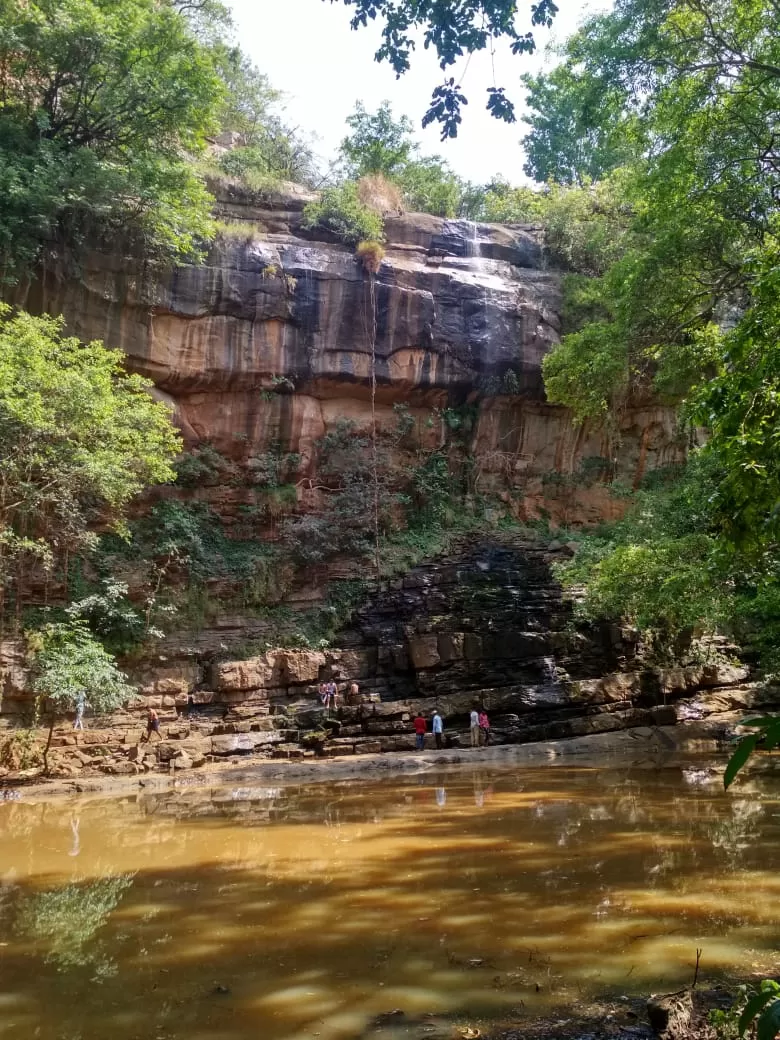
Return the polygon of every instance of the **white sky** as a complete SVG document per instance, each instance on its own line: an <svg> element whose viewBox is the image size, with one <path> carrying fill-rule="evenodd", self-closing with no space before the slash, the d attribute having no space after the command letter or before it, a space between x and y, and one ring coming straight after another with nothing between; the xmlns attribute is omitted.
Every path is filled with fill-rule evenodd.
<svg viewBox="0 0 780 1040"><path fill-rule="evenodd" d="M378 26L372 24L355 32L350 29L350 8L328 0L229 0L237 30L237 41L276 88L286 93L285 121L317 136L314 149L325 162L332 159L346 131L345 118L351 113L358 97L370 111L376 109L383 99L390 99L395 115L407 114L412 120L425 153L441 153L461 177L482 183L497 173L516 184L527 180L522 173L523 153L520 140L527 128L521 121L523 89L518 76L555 61L546 51L548 43L563 41L589 11L603 9L606 3L589 3L585 0L558 0L560 9L551 32L536 29L537 53L512 57L507 44L501 42L495 52L495 80L515 103L518 122L508 125L485 112L486 88L493 85L490 54L486 51L472 56L462 86L469 101L457 139L441 143L435 125L422 130L420 124L433 88L444 79L434 54L420 47L413 53L410 71L397 80L390 65L372 59L381 37ZM462 76L465 59L446 75ZM517 22L523 32L530 28L530 0L527 23Z"/></svg>

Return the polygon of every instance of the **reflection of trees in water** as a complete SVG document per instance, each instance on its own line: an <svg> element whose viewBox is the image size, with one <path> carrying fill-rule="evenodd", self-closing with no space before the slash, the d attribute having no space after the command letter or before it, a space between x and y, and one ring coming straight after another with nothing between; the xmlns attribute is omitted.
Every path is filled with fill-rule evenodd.
<svg viewBox="0 0 780 1040"><path fill-rule="evenodd" d="M44 961L55 964L62 971L86 967L92 968L96 979L116 974L116 964L108 953L107 944L91 941L121 900L123 894L133 883L134 874L124 874L86 882L71 883L61 888L25 896L17 906L14 927L17 937L45 946Z"/></svg>

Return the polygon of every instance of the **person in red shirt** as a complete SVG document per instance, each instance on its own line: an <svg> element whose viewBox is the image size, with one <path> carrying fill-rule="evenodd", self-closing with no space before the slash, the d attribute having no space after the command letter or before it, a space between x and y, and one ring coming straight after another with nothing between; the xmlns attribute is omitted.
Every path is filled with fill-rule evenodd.
<svg viewBox="0 0 780 1040"><path fill-rule="evenodd" d="M418 713L414 720L414 726L416 737L416 750L424 750L424 741L426 730L426 721L422 714Z"/></svg>

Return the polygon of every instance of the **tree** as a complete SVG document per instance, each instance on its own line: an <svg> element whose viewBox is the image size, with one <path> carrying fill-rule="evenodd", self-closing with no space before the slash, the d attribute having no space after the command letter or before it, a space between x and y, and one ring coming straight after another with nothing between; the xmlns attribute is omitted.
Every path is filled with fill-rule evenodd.
<svg viewBox="0 0 780 1040"><path fill-rule="evenodd" d="M460 214L464 185L460 178L452 171L447 163L441 156L435 155L420 158L409 162L399 174L398 180L402 190L404 201L410 210L429 213L443 217L454 217Z"/></svg>
<svg viewBox="0 0 780 1040"><path fill-rule="evenodd" d="M172 463L181 446L167 406L152 399L150 381L124 371L122 353L107 349L98 341L85 345L63 334L63 319L32 316L0 304L0 625L4 619L9 601L13 600L17 621L31 580L42 574L49 579L59 568L66 581L69 557L93 545L96 526L121 529L128 504L146 486L174 479Z"/></svg>
<svg viewBox="0 0 780 1040"><path fill-rule="evenodd" d="M532 31L520 32L516 26L517 0L453 0L445 5L438 0L342 0L347 7L354 9L351 21L352 29L359 29L378 19L382 27L382 43L375 55L375 61L389 61L398 78L410 68L412 51L415 47L414 33L422 30L424 47L434 49L442 70L447 71L464 55L489 48L493 52L496 41L508 42L512 54L529 53L536 49ZM457 136L462 107L468 103L454 77L450 75L433 92L430 106L423 118L423 127L435 122L440 123L442 140ZM515 121L514 106L503 88L494 84L487 91L487 108L493 116L510 123ZM531 26L550 26L558 8L553 0L537 0L531 7Z"/></svg>
<svg viewBox="0 0 780 1040"><path fill-rule="evenodd" d="M214 46L215 62L225 89L217 116L221 130L238 132L241 136L245 146L257 145L265 134L266 126L273 120L275 107L281 99L281 93L272 87L268 79L237 46L229 46L221 41Z"/></svg>
<svg viewBox="0 0 780 1040"><path fill-rule="evenodd" d="M362 240L382 242L384 238L382 217L360 201L357 185L353 182L348 182L339 187L326 188L318 201L306 205L303 212L303 223L307 228L321 227L348 244L355 245Z"/></svg>
<svg viewBox="0 0 780 1040"><path fill-rule="evenodd" d="M687 630L728 633L772 676L780 667L780 470L777 463L780 378L777 344L780 339L777 199L780 195L780 154L772 131L780 105L780 10L753 0L619 0L612 13L589 20L566 46L565 74L555 73L566 89L545 114L540 103L532 118L532 136L566 178L578 168L575 159L615 125L619 153L624 136L629 160L594 185L565 192L570 219L559 220L559 258L572 273L566 279L565 337L544 362L548 398L572 408L576 418L603 421L617 440L623 410L654 395L683 406L681 432L695 443L697 428L707 428L706 438L666 486L638 489L622 523L587 537L565 579L586 589L584 608L596 614L630 617L650 639L670 646Z"/></svg>
<svg viewBox="0 0 780 1040"><path fill-rule="evenodd" d="M641 122L627 107L625 92L615 85L603 83L597 75L564 62L548 73L536 76L526 75L520 78L527 89L526 105L530 114L522 118L533 127L523 141L527 157L523 172L541 182L552 181L557 184L585 186L630 161L641 153L644 143Z"/></svg>
<svg viewBox="0 0 780 1040"><path fill-rule="evenodd" d="M238 47L229 45L220 39L213 46L214 61L224 90L217 114L220 129L238 134L240 146L230 149L221 157L219 164L226 174L244 179L253 188L257 177L267 183L283 179L309 184L316 176L316 165L310 145L297 131L285 125L278 111L283 95L271 86L267 76L260 71Z"/></svg>
<svg viewBox="0 0 780 1040"><path fill-rule="evenodd" d="M80 703L98 713L106 713L116 710L134 694L123 673L119 671L113 658L91 634L83 621L49 624L33 636L34 664L35 677L32 685L49 714L50 723L47 740L43 753L44 771L48 772L48 758L54 726L57 718L66 712L75 710Z"/></svg>
<svg viewBox="0 0 780 1040"><path fill-rule="evenodd" d="M362 102L357 101L354 112L346 120L352 132L341 141L340 154L350 177L357 178L367 175L380 174L392 179L402 171L420 147L413 141L411 121L405 116L394 119L390 102L386 100L382 102L375 113L368 112Z"/></svg>
<svg viewBox="0 0 780 1040"><path fill-rule="evenodd" d="M170 4L147 0L0 0L0 193L4 199L0 220L0 281L12 281L47 253L61 259L64 251L95 230L141 235L148 250L166 258L192 255L211 230L210 197L184 155L202 150L206 135L217 126L216 114L224 93L212 50L199 41L186 17Z"/></svg>
<svg viewBox="0 0 780 1040"><path fill-rule="evenodd" d="M552 119L564 140L570 112L586 112L590 131L617 133L611 145L635 155L622 175L623 190L634 214L629 234L621 239L621 251L597 274L601 281L587 290L592 302L598 297L600 328L588 322L572 331L548 363L550 397L558 403L573 403L581 417L615 414L629 398L659 387L679 397L713 368L713 340L708 330L725 314L744 304L753 280L750 258L772 231L776 196L780 190L780 164L769 128L780 105L780 15L751 0L730 0L722 5L704 0L620 0L611 14L590 19L567 45L565 104L552 112L532 115L532 140L549 144L548 123ZM577 140L568 151L574 153L583 133L577 120L572 130Z"/></svg>

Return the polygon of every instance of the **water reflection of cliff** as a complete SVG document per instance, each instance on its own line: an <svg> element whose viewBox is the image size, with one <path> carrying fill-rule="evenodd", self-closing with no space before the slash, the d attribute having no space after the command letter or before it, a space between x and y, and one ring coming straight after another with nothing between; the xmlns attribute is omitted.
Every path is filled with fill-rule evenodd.
<svg viewBox="0 0 780 1040"><path fill-rule="evenodd" d="M624 826L646 835L648 852L658 851L661 859L650 868L649 879L685 862L718 861L743 862L745 852L754 844L769 804L760 797L761 783L753 784L743 797L722 795L720 767L679 767L660 771L558 770L546 774L538 798L523 798L523 807L531 809L531 818L523 822L523 831L544 837L552 827L556 846L563 850L587 846L594 838ZM138 808L143 815L185 821L214 818L261 826L276 823L336 826L353 823L389 821L417 813L422 803L444 808L449 794L472 801L471 808L489 812L494 795L531 794L539 772L480 769L453 771L442 769L380 785L346 781L325 786L316 784L272 787L247 784L214 788L201 787L138 796ZM481 824L473 813L467 826L479 828ZM667 839L674 836L674 852L667 848ZM512 820L503 816L511 833Z"/></svg>
<svg viewBox="0 0 780 1040"><path fill-rule="evenodd" d="M344 1037L345 1019L356 1022L352 1036L387 1007L456 1011L461 1007L490 1018L524 1003L529 1013L618 987L617 993L677 988L689 980L693 951L704 945L707 974L775 957L776 843L780 833L777 780L760 776L725 795L718 768L652 770L444 768L389 780L272 787L241 784L211 789L195 785L163 793L72 803L73 817L53 803L15 804L0 811L7 842L0 842L0 911L8 944L3 950L4 983L20 1007L35 1007L53 1036L215 1035L231 1040ZM31 1024L18 1017L4 1038L28 1040Z"/></svg>

